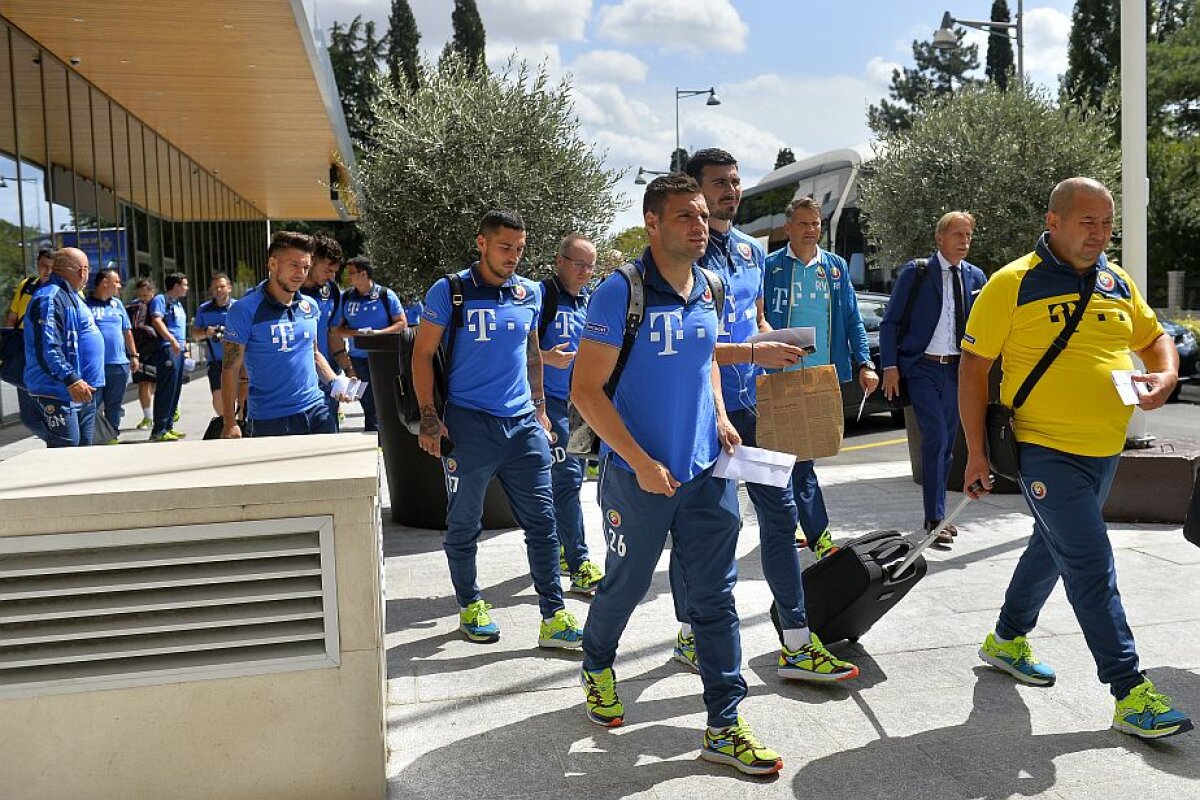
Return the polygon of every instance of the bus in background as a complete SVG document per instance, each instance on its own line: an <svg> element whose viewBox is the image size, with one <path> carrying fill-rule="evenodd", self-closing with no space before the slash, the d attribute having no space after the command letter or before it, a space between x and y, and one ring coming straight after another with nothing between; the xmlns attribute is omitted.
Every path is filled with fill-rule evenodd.
<svg viewBox="0 0 1200 800"><path fill-rule="evenodd" d="M754 186L745 189L735 224L744 232L759 239L770 252L786 245L787 239L784 229L786 207L796 197L811 196L821 205L823 222L821 247L843 257L848 265L851 278L856 288L888 293L894 279L893 270L876 267L868 269L865 258L866 243L860 223L858 203L858 181L863 167L874 155L866 145L830 151L784 166L769 173Z"/></svg>

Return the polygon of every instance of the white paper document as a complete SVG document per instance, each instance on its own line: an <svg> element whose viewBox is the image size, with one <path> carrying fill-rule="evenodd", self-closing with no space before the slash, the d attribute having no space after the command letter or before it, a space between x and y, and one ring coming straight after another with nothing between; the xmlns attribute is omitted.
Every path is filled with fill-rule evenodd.
<svg viewBox="0 0 1200 800"><path fill-rule="evenodd" d="M738 445L731 454L723 450L717 460L713 473L716 477L739 480L782 488L786 486L797 458L792 454Z"/></svg>
<svg viewBox="0 0 1200 800"><path fill-rule="evenodd" d="M1131 406L1139 404L1142 391L1139 385L1131 380L1134 375L1143 375L1142 370L1113 370L1111 374L1117 392L1123 403Z"/></svg>
<svg viewBox="0 0 1200 800"><path fill-rule="evenodd" d="M815 352L815 327L794 327L774 330L768 332L755 334L749 337L745 341L750 343L776 341L782 342L804 349L806 353Z"/></svg>
<svg viewBox="0 0 1200 800"><path fill-rule="evenodd" d="M337 375L331 385L330 394L335 397L346 397L351 402L360 400L364 395L369 384L356 378L350 378L345 375Z"/></svg>

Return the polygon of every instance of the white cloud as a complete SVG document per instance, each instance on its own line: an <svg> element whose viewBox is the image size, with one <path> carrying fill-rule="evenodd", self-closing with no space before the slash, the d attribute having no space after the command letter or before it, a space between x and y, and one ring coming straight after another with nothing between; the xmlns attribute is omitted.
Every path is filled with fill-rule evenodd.
<svg viewBox="0 0 1200 800"><path fill-rule="evenodd" d="M740 52L744 50L749 29L729 0L624 0L618 4L602 8L598 13L598 31L601 36L622 43L656 44L667 50L713 51Z"/></svg>
<svg viewBox="0 0 1200 800"><path fill-rule="evenodd" d="M617 84L605 83L594 84L580 83L574 87L577 114L584 125L610 127L632 132L657 123L648 106L640 101L629 100Z"/></svg>
<svg viewBox="0 0 1200 800"><path fill-rule="evenodd" d="M1068 64L1068 43L1071 27L1071 21L1067 14L1053 8L1037 8L1026 11L1024 29L1025 46L1024 51L1026 71L1042 73L1051 78L1066 72Z"/></svg>
<svg viewBox="0 0 1200 800"><path fill-rule="evenodd" d="M883 95L891 84L893 70L902 70L902 65L896 62L886 60L879 56L874 56L867 64L865 68L865 75L868 86L878 94Z"/></svg>
<svg viewBox="0 0 1200 800"><path fill-rule="evenodd" d="M489 68L494 71L501 70L510 58L515 55L518 61L523 60L531 65L539 65L545 63L549 76L555 80L562 75L561 55L558 46L552 43L521 44L505 41L494 41L488 38L485 48L485 59Z"/></svg>
<svg viewBox="0 0 1200 800"><path fill-rule="evenodd" d="M564 41L583 41L586 24L591 17L592 0L480 0L478 4L479 12L488 38L494 36L499 40L519 44Z"/></svg>
<svg viewBox="0 0 1200 800"><path fill-rule="evenodd" d="M581 55L571 67L571 71L581 81L616 83L644 83L648 70L647 65L635 56L626 52L607 50L594 50Z"/></svg>

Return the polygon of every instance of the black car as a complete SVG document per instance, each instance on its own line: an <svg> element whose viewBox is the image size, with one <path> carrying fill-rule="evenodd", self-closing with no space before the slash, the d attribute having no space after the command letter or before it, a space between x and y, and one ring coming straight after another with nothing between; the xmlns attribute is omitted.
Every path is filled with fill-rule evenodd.
<svg viewBox="0 0 1200 800"><path fill-rule="evenodd" d="M882 382L882 366L880 366L879 329L890 298L888 295L870 292L857 292L859 310L866 332L871 360L876 364ZM903 412L892 408L885 399L880 385L868 399L862 413L864 417L872 414L891 413L897 424L903 424ZM845 418L852 421L857 419L862 396L860 385L856 379L842 385L842 389Z"/></svg>
<svg viewBox="0 0 1200 800"><path fill-rule="evenodd" d="M1181 381L1196 380L1200 371L1200 346L1197 341L1197 337L1187 328L1175 321L1167 318L1159 314L1158 319L1166 334L1172 338L1178 351L1180 364L1179 369L1179 374ZM1178 386L1171 399L1178 397L1179 391Z"/></svg>

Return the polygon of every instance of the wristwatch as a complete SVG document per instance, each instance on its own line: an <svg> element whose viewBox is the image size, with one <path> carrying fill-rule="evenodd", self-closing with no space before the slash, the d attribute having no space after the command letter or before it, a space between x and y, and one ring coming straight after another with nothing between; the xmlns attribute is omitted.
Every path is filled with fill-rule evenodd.
<svg viewBox="0 0 1200 800"><path fill-rule="evenodd" d="M863 369L868 369L875 372L877 368L875 363L868 359L868 360L861 362L857 365L857 371L861 371Z"/></svg>

